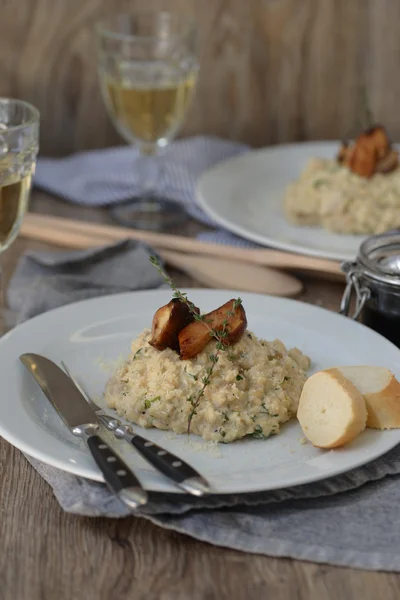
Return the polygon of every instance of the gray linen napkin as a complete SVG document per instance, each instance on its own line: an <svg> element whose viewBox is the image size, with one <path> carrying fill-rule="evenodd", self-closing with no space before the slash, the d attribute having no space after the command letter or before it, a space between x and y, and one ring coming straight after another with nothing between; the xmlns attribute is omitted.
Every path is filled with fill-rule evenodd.
<svg viewBox="0 0 400 600"><path fill-rule="evenodd" d="M21 322L31 317L56 307L73 302L107 294L160 287L163 283L161 276L149 263L150 252L146 247L130 240L126 240L106 247L84 251L50 253L44 252L28 252L18 264L8 289L8 302L12 310L18 313L18 321Z"/></svg>
<svg viewBox="0 0 400 600"><path fill-rule="evenodd" d="M400 448L395 449L370 464L343 475L313 484L262 493L242 495L217 495L202 499L151 492L149 504L135 514L162 527L175 530L213 544L250 552L289 557L367 569L400 571L400 520L397 515L400 501ZM149 264L149 250L132 242L124 242L106 248L82 252L52 254L30 253L22 259L10 284L9 299L12 308L19 310L22 320L69 302L106 293L161 286L162 280ZM49 484L62 508L67 512L90 516L123 517L129 515L129 510L110 494L104 485L74 476L27 457L33 466Z"/></svg>

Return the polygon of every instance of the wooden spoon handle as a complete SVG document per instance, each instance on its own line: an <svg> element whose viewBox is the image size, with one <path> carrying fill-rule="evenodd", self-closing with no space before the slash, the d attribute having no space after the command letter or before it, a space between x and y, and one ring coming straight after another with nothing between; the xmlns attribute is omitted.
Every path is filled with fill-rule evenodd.
<svg viewBox="0 0 400 600"><path fill-rule="evenodd" d="M298 295L302 289L302 283L293 276L260 266L243 263L238 263L224 259L207 257L203 255L185 254L178 252L158 249L159 254L169 265L179 268L203 284L207 286L242 290L290 297ZM110 243L110 238L71 230L71 228L59 227L55 230L29 219L22 227L22 234L32 238L74 249L88 248Z"/></svg>
<svg viewBox="0 0 400 600"><path fill-rule="evenodd" d="M325 275L330 274L344 278L338 262L312 257L263 248L252 249L235 247L203 242L187 237L136 230L117 226L99 224L55 217L39 214L29 213L25 218L21 228L21 234L27 237L31 237L52 243L63 245L67 242L70 234L71 240L79 241L80 235L97 237L99 243L108 243L129 238L147 243L158 249L173 250L181 252L200 254L223 258L238 262L243 262L296 271L296 270L313 272Z"/></svg>
<svg viewBox="0 0 400 600"><path fill-rule="evenodd" d="M182 270L204 285L215 287L290 297L298 295L302 290L302 283L293 276L269 268L248 263L239 263L235 261L201 255L189 254L168 250L158 249L159 254L170 265ZM59 224L56 230L34 219L28 219L23 225L21 234L43 241L71 248L88 248L110 243L110 238L106 236L81 231L73 231L70 225L66 229L64 224Z"/></svg>

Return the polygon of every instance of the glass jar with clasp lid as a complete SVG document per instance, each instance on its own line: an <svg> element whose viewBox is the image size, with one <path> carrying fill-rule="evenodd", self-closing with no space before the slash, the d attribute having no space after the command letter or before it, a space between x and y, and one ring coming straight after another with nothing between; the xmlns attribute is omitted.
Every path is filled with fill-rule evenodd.
<svg viewBox="0 0 400 600"><path fill-rule="evenodd" d="M355 295L355 307L351 318L358 320L381 334L400 347L400 231L394 231L368 237L360 246L356 260L352 262L346 262L340 265L346 276L347 283L341 304L340 313L349 316L351 297Z"/></svg>

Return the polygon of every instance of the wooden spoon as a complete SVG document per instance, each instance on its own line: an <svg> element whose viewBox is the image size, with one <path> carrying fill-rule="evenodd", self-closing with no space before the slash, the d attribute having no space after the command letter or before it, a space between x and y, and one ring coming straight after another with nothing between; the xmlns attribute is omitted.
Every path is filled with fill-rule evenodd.
<svg viewBox="0 0 400 600"><path fill-rule="evenodd" d="M181 269L204 285L211 287L231 289L291 297L299 294L302 290L302 283L293 276L261 265L241 262L234 259L228 259L193 253L188 253L158 248L156 249L162 258L172 266ZM75 228L73 222L62 219L56 220L54 228L45 223L48 217L43 217L44 222L41 222L41 215L37 215L40 219L27 217L36 215L27 215L20 232L27 237L70 248L89 248L107 244L111 242L110 238L101 231L91 228L89 222L87 230L80 227Z"/></svg>
<svg viewBox="0 0 400 600"><path fill-rule="evenodd" d="M216 288L231 289L281 296L292 297L300 294L303 288L302 282L291 275L262 266L242 263L235 263L235 261L218 258L213 258L202 255L188 254L164 250L160 250L159 254L171 266L179 268L200 282L201 284Z"/></svg>
<svg viewBox="0 0 400 600"><path fill-rule="evenodd" d="M165 249L157 247L157 251L171 266L175 266L190 275L204 285L211 287L249 291L289 297L298 295L302 290L303 286L301 282L293 276L262 265L239 261L236 256L226 258L187 252ZM66 219L59 219L40 214L32 215L27 215L21 227L21 234L27 237L70 248L90 248L116 241L111 235L109 226L100 226L84 222L76 222ZM185 242L181 250L187 249L185 245L193 242L200 245L200 249L207 248L207 244L193 240L163 234L161 238L166 237L173 242ZM117 239L126 239L127 232L133 237L140 232L111 227L112 233L118 232ZM232 252L237 249L231 248Z"/></svg>
<svg viewBox="0 0 400 600"><path fill-rule="evenodd" d="M226 260L232 260L235 264L246 263L273 268L313 273L325 277L329 274L344 282L344 275L338 262L309 256L295 254L267 248L241 248L206 242L188 237L130 229L112 225L107 225L50 216L42 214L28 213L22 223L21 232L23 236L69 247L87 247L114 242L130 238L146 243L154 248L177 252L199 254L212 257L213 261L216 257Z"/></svg>

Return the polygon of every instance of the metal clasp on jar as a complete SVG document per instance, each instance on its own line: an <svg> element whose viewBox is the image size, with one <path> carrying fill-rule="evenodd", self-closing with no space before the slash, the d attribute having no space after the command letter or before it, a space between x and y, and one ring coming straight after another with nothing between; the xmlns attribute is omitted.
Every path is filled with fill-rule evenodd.
<svg viewBox="0 0 400 600"><path fill-rule="evenodd" d="M340 314L348 316L350 304L353 292L353 289L356 295L356 304L354 312L349 318L356 320L358 319L365 304L372 294L368 287L362 285L361 276L362 273L358 267L357 262L345 262L341 264L341 269L345 272L347 284L342 299L340 309Z"/></svg>

